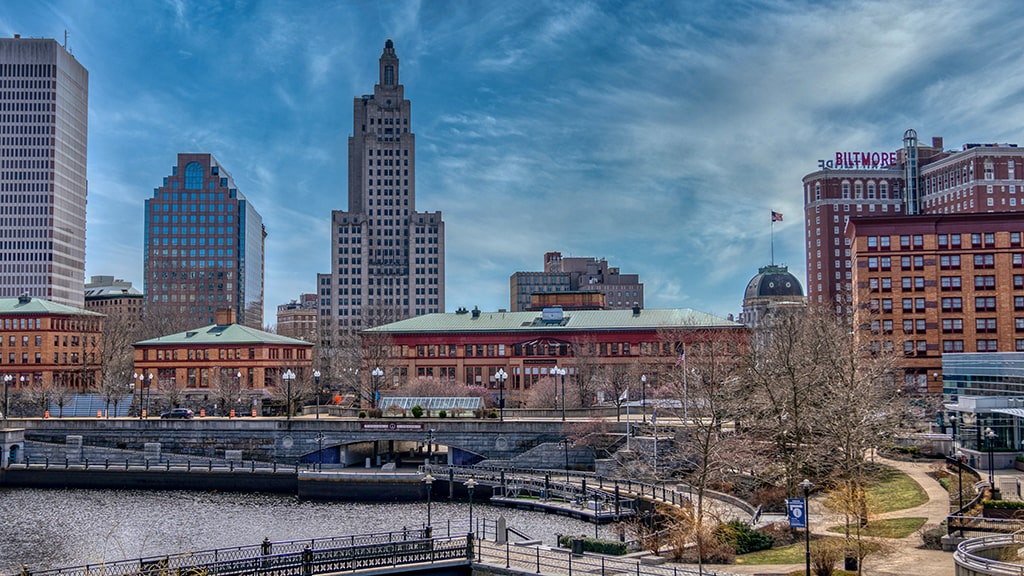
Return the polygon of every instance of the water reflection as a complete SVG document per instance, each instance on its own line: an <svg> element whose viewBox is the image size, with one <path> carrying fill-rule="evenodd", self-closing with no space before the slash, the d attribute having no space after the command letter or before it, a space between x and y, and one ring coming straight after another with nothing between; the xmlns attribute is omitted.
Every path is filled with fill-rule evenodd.
<svg viewBox="0 0 1024 576"><path fill-rule="evenodd" d="M302 501L298 497L270 494L249 494L167 491L0 489L0 573L14 573L25 562L32 571L194 550L258 544L265 537L279 541L393 530L422 526L425 521L425 503L377 504ZM474 502L474 517L493 519L504 516L510 526L552 545L558 533L594 536L594 525L565 517L490 506ZM444 535L448 521L467 519L468 504L451 502L435 495L432 505L432 519L436 534ZM601 538L616 538L616 529L612 524L598 527Z"/></svg>

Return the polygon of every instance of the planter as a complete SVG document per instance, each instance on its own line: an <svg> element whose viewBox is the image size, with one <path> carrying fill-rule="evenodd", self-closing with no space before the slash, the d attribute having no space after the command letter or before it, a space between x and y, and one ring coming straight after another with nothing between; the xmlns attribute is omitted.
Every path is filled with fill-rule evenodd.
<svg viewBox="0 0 1024 576"><path fill-rule="evenodd" d="M1018 470L1024 471L1024 462L1017 460L1015 460L1014 464L1014 468Z"/></svg>
<svg viewBox="0 0 1024 576"><path fill-rule="evenodd" d="M986 507L983 510L983 517L997 519L1020 519L1024 518L1024 510L1020 509L994 508Z"/></svg>

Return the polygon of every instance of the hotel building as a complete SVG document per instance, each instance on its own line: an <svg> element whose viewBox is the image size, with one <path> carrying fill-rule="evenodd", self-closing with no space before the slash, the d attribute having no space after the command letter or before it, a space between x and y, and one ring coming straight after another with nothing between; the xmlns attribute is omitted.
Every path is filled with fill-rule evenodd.
<svg viewBox="0 0 1024 576"><path fill-rule="evenodd" d="M0 39L0 297L18 297L23 294L78 308L84 303L87 178L88 72L65 48L52 39L15 37Z"/></svg>
<svg viewBox="0 0 1024 576"><path fill-rule="evenodd" d="M334 346L339 335L413 316L441 312L445 306L445 276L444 223L440 212L416 212L415 136L412 130L411 103L405 97L399 74L399 61L392 41L387 39L379 63L379 79L372 93L354 99L352 136L348 139L348 209L332 211L331 271L318 275L321 344Z"/></svg>
<svg viewBox="0 0 1024 576"><path fill-rule="evenodd" d="M266 233L260 214L237 188L231 176L212 155L201 153L178 153L178 163L145 203L144 287L146 314L172 318L183 327L214 324L217 309L233 309L240 324L258 329L263 327L264 271L264 245Z"/></svg>
<svg viewBox="0 0 1024 576"><path fill-rule="evenodd" d="M851 314L854 289L850 239L845 227L852 218L883 217L897 215L978 214L1024 210L1024 152L1014 144L964 144L960 150L943 150L943 138L933 138L930 146L919 145L916 132L909 129L904 135L904 148L893 152L836 153L833 159L819 161L819 170L803 177L807 261L807 292L809 306L829 305Z"/></svg>

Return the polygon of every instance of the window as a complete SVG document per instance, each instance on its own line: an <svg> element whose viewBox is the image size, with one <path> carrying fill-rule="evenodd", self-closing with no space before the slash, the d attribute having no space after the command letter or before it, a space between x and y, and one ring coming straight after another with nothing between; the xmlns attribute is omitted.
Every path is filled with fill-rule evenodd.
<svg viewBox="0 0 1024 576"><path fill-rule="evenodd" d="M885 257L881 257L879 262L881 270L886 271L891 270L891 258L887 256Z"/></svg>
<svg viewBox="0 0 1024 576"><path fill-rule="evenodd" d="M940 278L940 287L942 291L957 291L961 290L962 284L961 277L957 276L948 276Z"/></svg>
<svg viewBox="0 0 1024 576"><path fill-rule="evenodd" d="M937 238L937 244L939 248L948 248L948 238L949 238L947 234L939 234Z"/></svg>
<svg viewBox="0 0 1024 576"><path fill-rule="evenodd" d="M1024 275L1013 275L1013 283L1014 289L1024 289Z"/></svg>
<svg viewBox="0 0 1024 576"><path fill-rule="evenodd" d="M947 353L964 352L964 345L963 340L943 340L943 352Z"/></svg>
<svg viewBox="0 0 1024 576"><path fill-rule="evenodd" d="M987 297L975 297L975 311L996 311L996 298L991 296Z"/></svg>
<svg viewBox="0 0 1024 576"><path fill-rule="evenodd" d="M978 352L998 352L997 340L993 339L980 339L976 341L976 343Z"/></svg>
<svg viewBox="0 0 1024 576"><path fill-rule="evenodd" d="M185 173L185 189L202 189L203 173L203 169L201 164L197 162L191 162L186 166Z"/></svg>
<svg viewBox="0 0 1024 576"><path fill-rule="evenodd" d="M1012 266L1015 268L1020 268L1024 267L1024 253L1012 253Z"/></svg>
<svg viewBox="0 0 1024 576"><path fill-rule="evenodd" d="M912 237L913 249L923 249L923 235L913 235Z"/></svg>
<svg viewBox="0 0 1024 576"><path fill-rule="evenodd" d="M890 248L890 236L882 236L879 240L880 249L887 250Z"/></svg>
<svg viewBox="0 0 1024 576"><path fill-rule="evenodd" d="M1021 247L1021 232L1010 232L1010 243L1012 247Z"/></svg>
<svg viewBox="0 0 1024 576"><path fill-rule="evenodd" d="M881 306L883 313L892 313L892 299L885 298L881 302Z"/></svg>
<svg viewBox="0 0 1024 576"><path fill-rule="evenodd" d="M1024 318L1018 317L1014 319L1015 331L1018 332L1024 332Z"/></svg>
<svg viewBox="0 0 1024 576"><path fill-rule="evenodd" d="M994 268L994 254L975 254L973 260L974 258L974 268Z"/></svg>
<svg viewBox="0 0 1024 576"><path fill-rule="evenodd" d="M902 308L905 313L909 312L913 312L913 300L910 298L902 298Z"/></svg>
<svg viewBox="0 0 1024 576"><path fill-rule="evenodd" d="M995 290L995 275L980 275L974 277L975 290Z"/></svg>
<svg viewBox="0 0 1024 576"><path fill-rule="evenodd" d="M942 329L943 333L963 333L963 319L942 319Z"/></svg>
<svg viewBox="0 0 1024 576"><path fill-rule="evenodd" d="M881 278L881 291L891 291L892 287L892 279L888 277L883 277L885 278Z"/></svg>
<svg viewBox="0 0 1024 576"><path fill-rule="evenodd" d="M871 236L867 238L867 246L869 250L873 250L878 248L878 237Z"/></svg>
<svg viewBox="0 0 1024 576"><path fill-rule="evenodd" d="M981 333L996 333L996 318L976 318L976 332Z"/></svg>
<svg viewBox="0 0 1024 576"><path fill-rule="evenodd" d="M881 324L882 328L882 332L886 334L892 334L893 330L893 322L890 318L889 320L883 320Z"/></svg>
<svg viewBox="0 0 1024 576"><path fill-rule="evenodd" d="M961 264L960 259L960 255L944 255L940 257L940 268L948 270L953 269L960 269Z"/></svg>
<svg viewBox="0 0 1024 576"><path fill-rule="evenodd" d="M1024 339L1016 339L1015 343L1015 347L1016 351L1024 351Z"/></svg>
<svg viewBox="0 0 1024 576"><path fill-rule="evenodd" d="M1020 311L1024 309L1024 296L1014 296L1014 310Z"/></svg>
<svg viewBox="0 0 1024 576"><path fill-rule="evenodd" d="M900 238L900 249L909 249L911 245L911 237L908 235L901 235Z"/></svg>
<svg viewBox="0 0 1024 576"><path fill-rule="evenodd" d="M941 307L943 311L948 312L957 312L962 311L962 297L946 297L941 299Z"/></svg>

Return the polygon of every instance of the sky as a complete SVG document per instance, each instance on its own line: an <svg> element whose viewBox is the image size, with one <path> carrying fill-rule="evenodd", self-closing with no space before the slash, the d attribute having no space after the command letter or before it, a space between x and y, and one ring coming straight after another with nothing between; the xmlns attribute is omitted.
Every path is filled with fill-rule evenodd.
<svg viewBox="0 0 1024 576"><path fill-rule="evenodd" d="M38 0L6 3L0 14L0 35L62 39L90 74L86 276L112 275L143 287L143 206L184 151L213 153L261 215L268 233L265 252L265 324L275 323L276 306L316 290L316 273L331 270L330 210L347 210L347 138L352 134L352 99L372 92L385 39L393 39L417 144L417 211L442 211L446 229L446 308L508 309L511 273L543 270L543 253L602 258L625 274L640 274L647 308L690 308L723 316L740 312L745 284L772 258L771 210L784 214L774 228L774 259L806 282L801 178L838 151L894 151L907 128L915 128L924 144L941 135L948 150L969 142L1024 143L1024 42L1019 41L1024 3L1009 0L975 3L956 0L742 1L349 0L345 1Z"/></svg>

